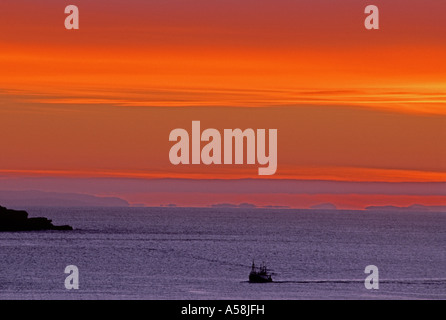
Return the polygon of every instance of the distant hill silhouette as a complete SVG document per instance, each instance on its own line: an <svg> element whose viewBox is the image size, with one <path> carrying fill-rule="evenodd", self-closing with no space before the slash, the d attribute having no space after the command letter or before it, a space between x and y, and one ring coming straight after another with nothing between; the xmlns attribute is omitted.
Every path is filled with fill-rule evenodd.
<svg viewBox="0 0 446 320"><path fill-rule="evenodd" d="M330 203L322 203L320 204L314 205L309 208L311 209L328 210L337 210L337 208L334 204Z"/></svg>
<svg viewBox="0 0 446 320"><path fill-rule="evenodd" d="M220 203L216 204L213 204L209 206L212 208L256 208L258 207L254 204L248 203L235 204L227 203Z"/></svg>
<svg viewBox="0 0 446 320"><path fill-rule="evenodd" d="M9 207L87 207L125 207L130 206L128 202L122 199L115 197L100 197L91 195L74 193L66 193L48 192L29 190L31 191L0 191L0 203Z"/></svg>
<svg viewBox="0 0 446 320"><path fill-rule="evenodd" d="M290 206L274 205L266 205L261 208L277 209L288 209L292 208Z"/></svg>
<svg viewBox="0 0 446 320"><path fill-rule="evenodd" d="M446 206L427 206L419 204L413 204L413 205L405 207L391 206L369 206L365 208L365 210L374 211L402 211L431 212L446 212Z"/></svg>
<svg viewBox="0 0 446 320"><path fill-rule="evenodd" d="M272 205L258 206L254 204L250 203L242 203L238 204L226 203L216 203L218 204L213 204L209 206L212 208L241 208L250 209L259 208L278 209L290 209L290 207L288 206L276 205Z"/></svg>

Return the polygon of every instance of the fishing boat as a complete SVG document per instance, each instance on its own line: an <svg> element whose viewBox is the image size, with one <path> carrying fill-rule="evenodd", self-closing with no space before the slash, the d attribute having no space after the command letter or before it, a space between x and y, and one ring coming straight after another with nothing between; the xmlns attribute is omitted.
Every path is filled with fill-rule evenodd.
<svg viewBox="0 0 446 320"><path fill-rule="evenodd" d="M249 275L249 282L254 283L259 283L272 282L272 278L270 273L268 271L265 264L263 263L260 267L256 267L254 262L253 260L251 271Z"/></svg>

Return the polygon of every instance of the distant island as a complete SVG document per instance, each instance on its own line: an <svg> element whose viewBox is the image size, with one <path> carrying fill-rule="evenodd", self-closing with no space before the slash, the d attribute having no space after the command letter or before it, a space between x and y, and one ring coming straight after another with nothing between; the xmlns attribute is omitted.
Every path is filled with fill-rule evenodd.
<svg viewBox="0 0 446 320"><path fill-rule="evenodd" d="M86 194L76 193L47 192L34 190L14 191L0 190L0 202L3 206L21 208L36 207L127 207L131 206L128 202L120 198L114 197L105 197Z"/></svg>
<svg viewBox="0 0 446 320"><path fill-rule="evenodd" d="M219 203L215 204L211 204L210 207L213 208L256 208L257 206L253 204L247 203L236 204L228 203Z"/></svg>
<svg viewBox="0 0 446 320"><path fill-rule="evenodd" d="M28 218L28 213L25 211L8 209L4 207L0 206L0 231L28 231L51 230L73 230L72 226L66 225L60 226L56 226L52 224L51 220L43 217Z"/></svg>
<svg viewBox="0 0 446 320"><path fill-rule="evenodd" d="M325 210L337 210L337 208L334 204L330 203L320 203L322 204L317 204L310 207L310 209Z"/></svg>
<svg viewBox="0 0 446 320"><path fill-rule="evenodd" d="M239 208L246 209L265 208L287 208L284 206L269 206L261 207L251 203L242 203L238 204L226 203L218 203L216 204L212 204L208 206L211 208Z"/></svg>
<svg viewBox="0 0 446 320"><path fill-rule="evenodd" d="M414 204L409 206L403 207L394 206L390 205L386 206L369 206L365 208L365 210L370 211L408 211L429 212L446 212L446 206L427 206L419 204Z"/></svg>
<svg viewBox="0 0 446 320"><path fill-rule="evenodd" d="M291 207L290 206L282 205L266 205L261 208L277 209L291 209Z"/></svg>

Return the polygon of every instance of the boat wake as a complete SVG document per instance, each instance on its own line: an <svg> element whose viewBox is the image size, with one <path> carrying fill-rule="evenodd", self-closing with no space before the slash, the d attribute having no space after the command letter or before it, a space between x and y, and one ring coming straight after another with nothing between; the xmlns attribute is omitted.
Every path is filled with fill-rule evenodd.
<svg viewBox="0 0 446 320"><path fill-rule="evenodd" d="M340 283L340 284L345 283L364 283L364 279L310 279L306 280L274 280L273 283L280 284L294 283L297 284L305 284L318 283L322 284L327 283L331 284ZM380 279L379 281L380 283L401 284L425 284L442 285L446 285L446 279ZM241 281L244 282L250 282L248 281Z"/></svg>

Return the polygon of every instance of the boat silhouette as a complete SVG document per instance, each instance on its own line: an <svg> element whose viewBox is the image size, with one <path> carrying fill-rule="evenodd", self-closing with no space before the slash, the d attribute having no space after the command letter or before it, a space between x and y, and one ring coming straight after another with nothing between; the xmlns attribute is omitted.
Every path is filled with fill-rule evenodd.
<svg viewBox="0 0 446 320"><path fill-rule="evenodd" d="M265 264L263 263L260 267L256 267L254 262L253 260L251 271L249 275L249 282L254 283L259 283L272 282L272 277L270 273L268 271Z"/></svg>

